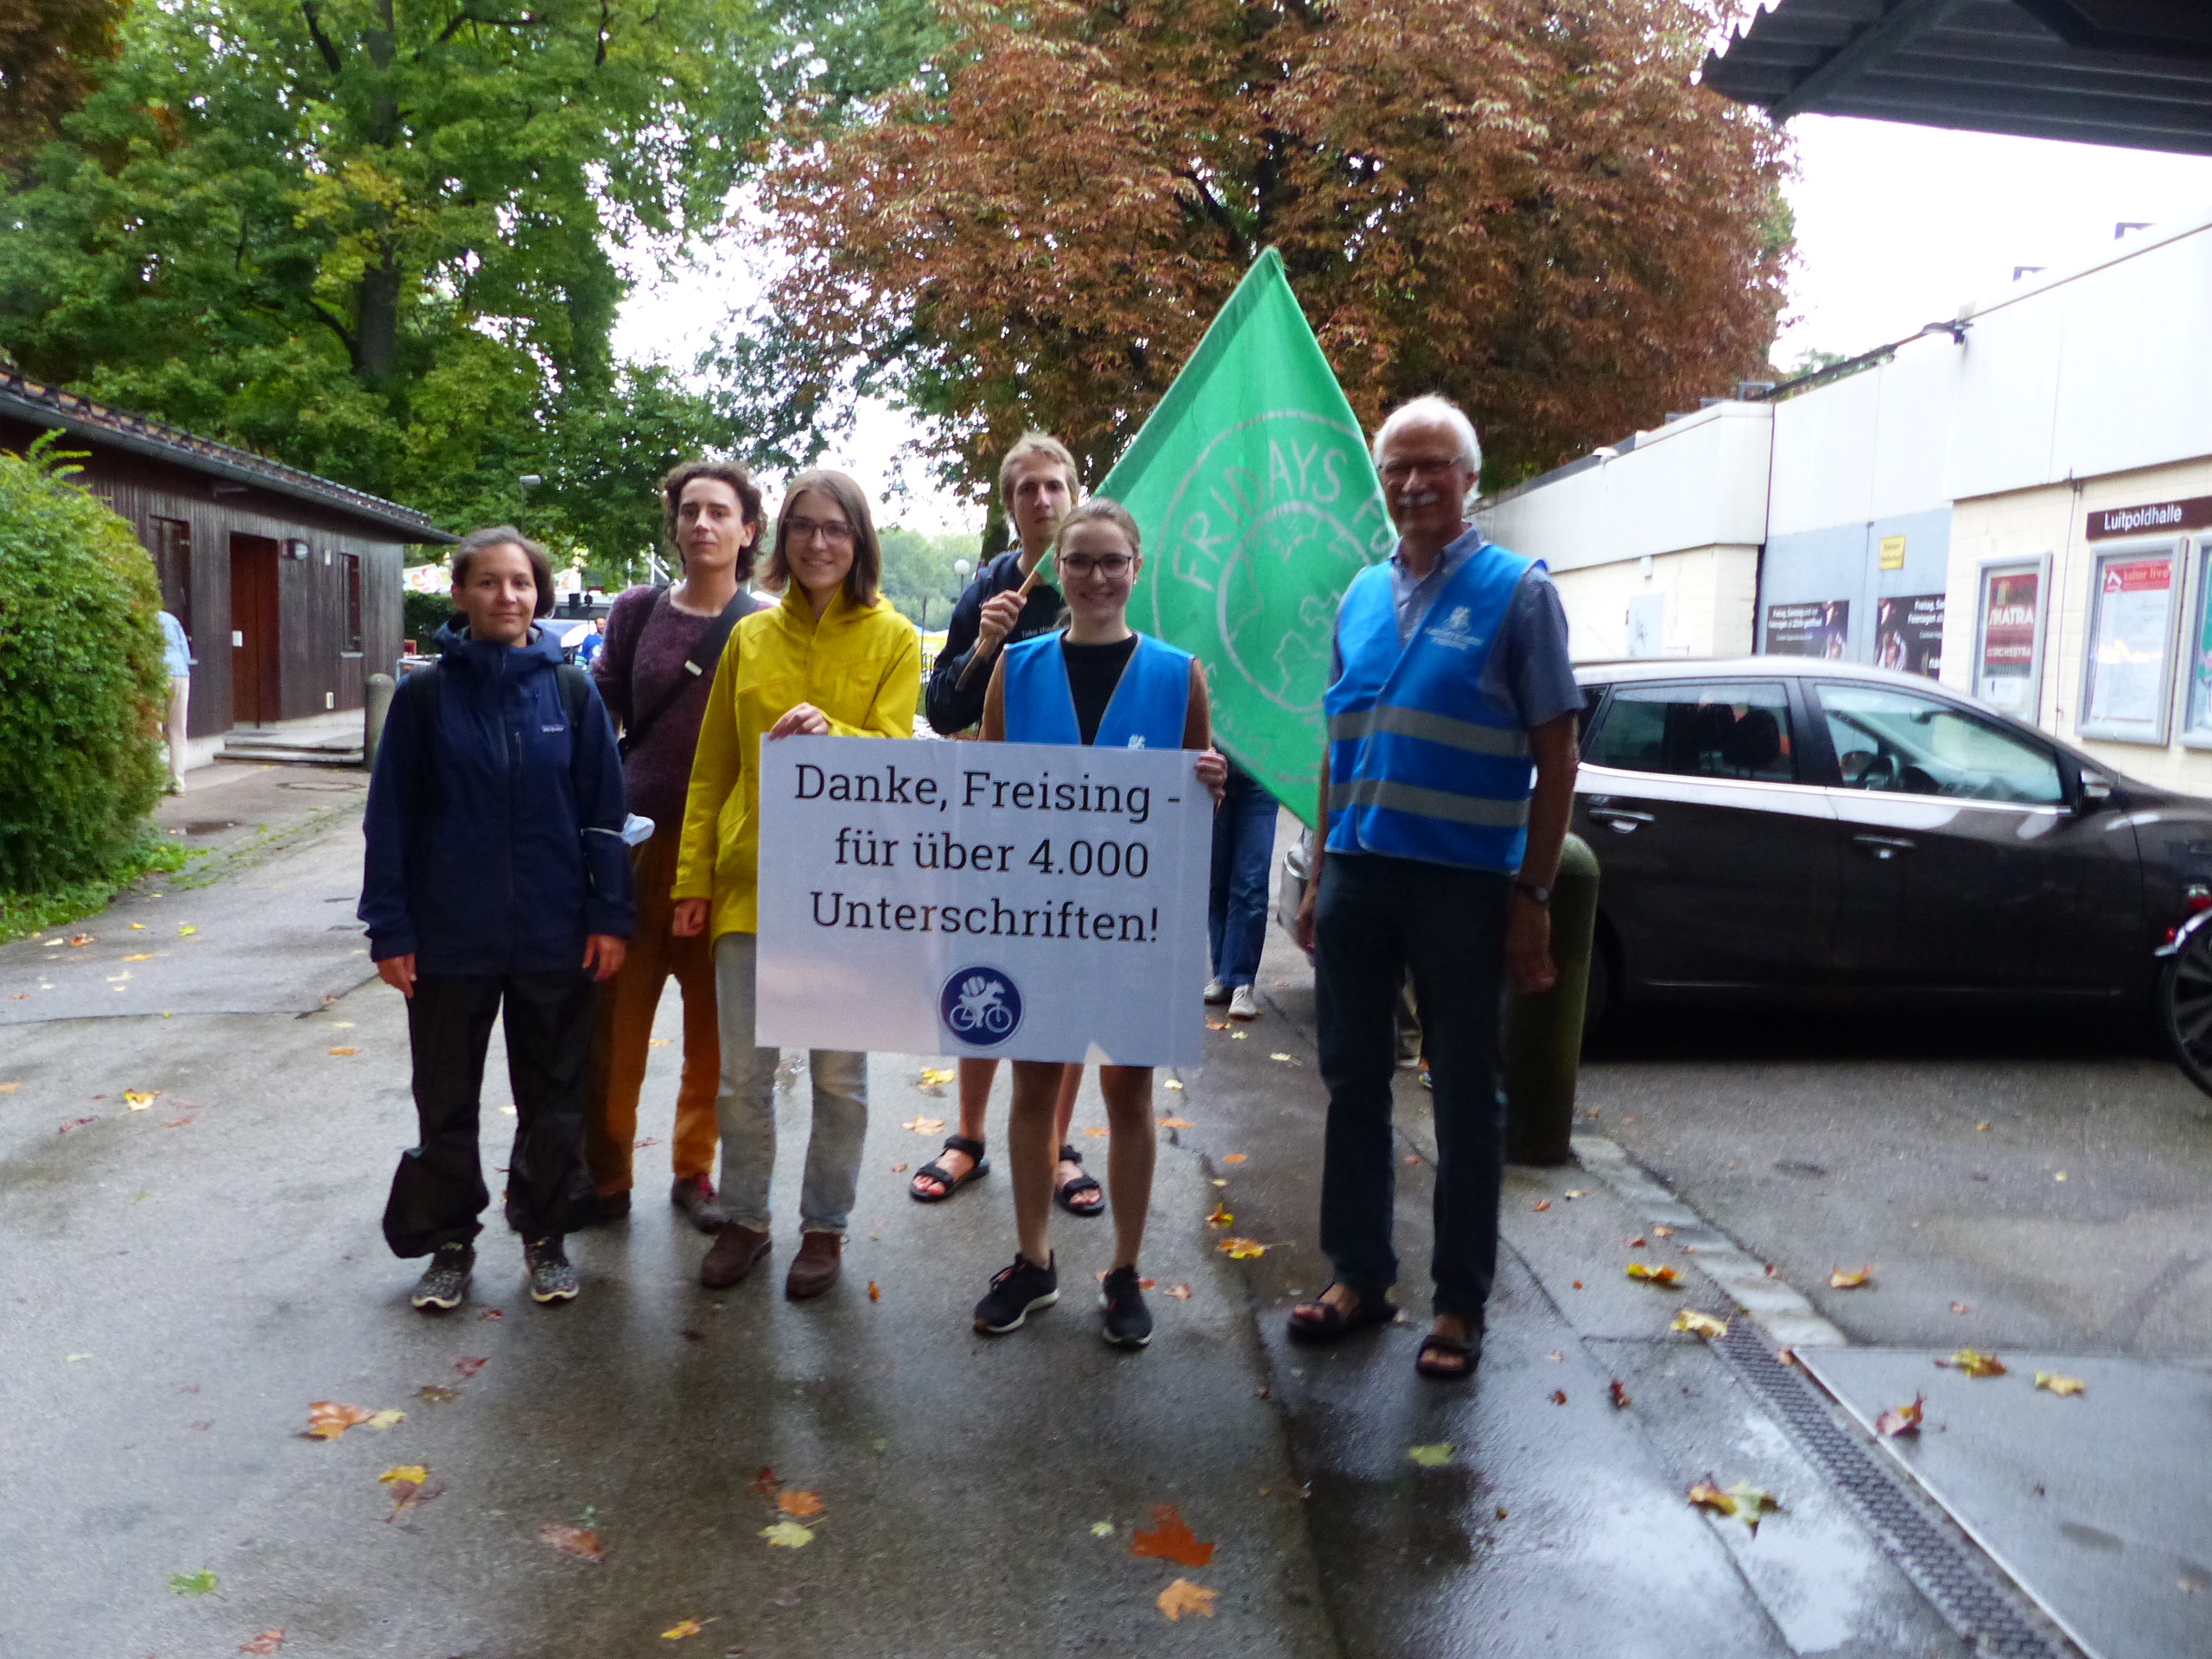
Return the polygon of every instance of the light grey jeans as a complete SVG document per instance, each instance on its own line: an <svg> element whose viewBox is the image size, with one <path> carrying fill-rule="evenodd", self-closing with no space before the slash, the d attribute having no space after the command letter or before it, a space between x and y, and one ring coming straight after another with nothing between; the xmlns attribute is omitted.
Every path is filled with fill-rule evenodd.
<svg viewBox="0 0 2212 1659"><path fill-rule="evenodd" d="M756 935L729 932L715 940L714 953L721 1046L721 1073L716 1113L722 1150L719 1206L731 1221L761 1231L770 1227L770 1190L778 1141L773 1084L780 1051L755 1045ZM810 1051L813 1116L801 1193L802 1230L845 1233L855 1199L867 1122L867 1055L857 1052Z"/></svg>

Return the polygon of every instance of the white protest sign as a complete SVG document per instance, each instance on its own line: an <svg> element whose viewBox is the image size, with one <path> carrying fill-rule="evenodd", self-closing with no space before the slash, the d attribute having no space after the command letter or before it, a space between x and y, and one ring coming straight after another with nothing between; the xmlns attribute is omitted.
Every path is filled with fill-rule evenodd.
<svg viewBox="0 0 2212 1659"><path fill-rule="evenodd" d="M1201 1058L1211 802L1187 751L824 737L786 739L761 744L756 1031L762 1046L1139 1065L1195 1065Z"/></svg>

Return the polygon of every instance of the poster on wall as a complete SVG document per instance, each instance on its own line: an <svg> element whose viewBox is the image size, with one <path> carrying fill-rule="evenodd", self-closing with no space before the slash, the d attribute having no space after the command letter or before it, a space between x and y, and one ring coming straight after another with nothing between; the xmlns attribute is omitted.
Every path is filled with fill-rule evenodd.
<svg viewBox="0 0 2212 1659"><path fill-rule="evenodd" d="M2086 733L2163 743L2177 567L2173 548L2149 551L2108 554L2098 560L2080 728Z"/></svg>
<svg viewBox="0 0 2212 1659"><path fill-rule="evenodd" d="M1877 662L1879 666L1931 678L1940 677L1946 595L1934 594L1885 597L1878 601L1877 625Z"/></svg>
<svg viewBox="0 0 2212 1659"><path fill-rule="evenodd" d="M2212 591L2208 591L2208 576L2212 576L2212 539L2200 538L2196 545L2195 600L2188 664L2185 739L2199 747L2212 747Z"/></svg>
<svg viewBox="0 0 2212 1659"><path fill-rule="evenodd" d="M1766 612L1765 650L1768 654L1821 658L1838 661L1847 658L1849 601L1836 601L1770 604Z"/></svg>
<svg viewBox="0 0 2212 1659"><path fill-rule="evenodd" d="M2027 569L1985 569L1982 574L1979 639L1974 681L1976 693L1989 703L2028 720L2035 718L2037 709L2037 642L2044 575L2040 563Z"/></svg>

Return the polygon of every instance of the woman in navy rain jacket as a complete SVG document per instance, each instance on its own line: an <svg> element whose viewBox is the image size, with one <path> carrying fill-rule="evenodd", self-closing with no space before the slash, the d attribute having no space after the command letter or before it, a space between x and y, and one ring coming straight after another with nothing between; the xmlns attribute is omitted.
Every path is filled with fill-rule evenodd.
<svg viewBox="0 0 2212 1659"><path fill-rule="evenodd" d="M367 808L364 891L359 908L380 976L406 995L420 1144L402 1155L383 1222L387 1242L400 1257L432 1256L411 1300L425 1312L457 1306L466 1293L487 1195L478 1153L480 1084L493 1020L502 1018L518 1127L507 1174L505 1218L524 1240L530 1293L540 1303L569 1300L578 1292L562 1237L592 1217L593 1192L581 1155L594 982L616 972L635 925L620 764L610 721L588 678L533 621L552 608L551 571L543 550L504 525L469 535L454 551L452 598L461 616L438 632L439 664L409 677L395 698L377 756Z"/></svg>

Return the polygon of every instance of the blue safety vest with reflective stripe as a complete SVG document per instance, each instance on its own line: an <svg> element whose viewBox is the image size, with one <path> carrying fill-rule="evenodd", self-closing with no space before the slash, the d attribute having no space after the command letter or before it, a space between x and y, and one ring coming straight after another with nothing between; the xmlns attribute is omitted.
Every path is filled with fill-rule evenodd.
<svg viewBox="0 0 2212 1659"><path fill-rule="evenodd" d="M1189 699L1191 654L1141 632L1102 716L1094 741L1097 747L1181 748ZM1061 646L1063 634L1055 631L1006 648L1003 692L1004 736L1007 741L1079 745L1082 740Z"/></svg>
<svg viewBox="0 0 2212 1659"><path fill-rule="evenodd" d="M1343 671L1325 692L1330 768L1328 850L1368 852L1511 874L1521 868L1533 775L1527 730L1514 710L1498 706L1481 690L1482 673L1521 577L1535 561L1485 543L1467 558L1434 600L1408 643L1400 645L1389 563L1371 565L1357 574L1342 601L1336 634Z"/></svg>

